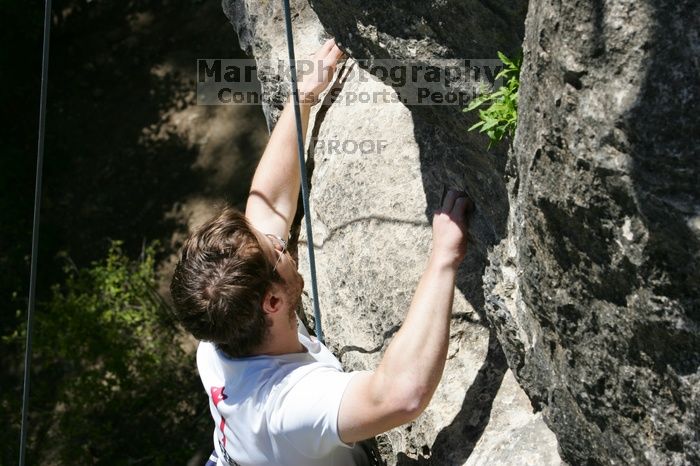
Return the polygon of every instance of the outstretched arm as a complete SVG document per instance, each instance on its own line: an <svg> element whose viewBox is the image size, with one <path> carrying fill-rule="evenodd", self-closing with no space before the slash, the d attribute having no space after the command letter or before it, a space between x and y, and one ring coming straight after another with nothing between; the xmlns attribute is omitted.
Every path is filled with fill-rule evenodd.
<svg viewBox="0 0 700 466"><path fill-rule="evenodd" d="M300 175L298 157L296 125L293 96L290 95L283 111L276 124L254 175L246 207L246 216L256 229L286 238L296 211L300 185ZM342 52L331 38L316 53L312 59L315 69L298 84L300 96L300 109L302 124L302 134L306 135L311 105L329 84Z"/></svg>
<svg viewBox="0 0 700 466"><path fill-rule="evenodd" d="M346 390L341 403L338 420L339 435L343 441L349 443L368 438L413 420L426 408L441 378L445 363L449 340L449 329L454 292L456 271L466 252L467 213L470 202L465 193L449 191L440 210L435 215L433 221L433 248L426 268L421 278L403 325L388 347L377 369L371 372L357 374L351 381Z"/></svg>

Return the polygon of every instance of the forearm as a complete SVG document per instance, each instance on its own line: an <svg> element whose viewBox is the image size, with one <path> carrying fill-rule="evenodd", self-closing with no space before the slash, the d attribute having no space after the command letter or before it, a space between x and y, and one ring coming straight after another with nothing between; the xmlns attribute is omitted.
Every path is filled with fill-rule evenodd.
<svg viewBox="0 0 700 466"><path fill-rule="evenodd" d="M298 158L297 131L293 98L290 96L271 135L254 175L246 207L245 215L252 226L262 232L284 236L288 235L297 207L301 176ZM333 39L329 39L313 56L314 71L299 82L301 125L303 139L307 129L311 104L330 84L338 62L343 52L338 48Z"/></svg>
<svg viewBox="0 0 700 466"><path fill-rule="evenodd" d="M275 211L280 221L286 224L285 231L288 231L296 210L300 186L300 170L298 158L296 121L295 117L293 97L290 95L284 108L275 126L265 150L260 160L252 181L249 202L257 202L262 201ZM310 105L306 103L300 103L300 109L302 125L302 136L305 136L310 113Z"/></svg>
<svg viewBox="0 0 700 466"><path fill-rule="evenodd" d="M449 330L454 294L456 267L453 263L443 260L436 254L432 254L418 285L407 315L401 328L390 344L377 370L383 383L382 390L392 391L410 399L409 404L418 404L417 410L421 411L426 407L440 380L445 364L449 340Z"/></svg>
<svg viewBox="0 0 700 466"><path fill-rule="evenodd" d="M466 253L467 222L465 217L469 201L465 193L451 189L446 193L439 209L433 217L433 250L418 285L404 322L387 349L377 369L356 375L347 387L339 412L338 423L341 438L347 442L362 440L413 420L427 407L440 381L447 357L456 272Z"/></svg>

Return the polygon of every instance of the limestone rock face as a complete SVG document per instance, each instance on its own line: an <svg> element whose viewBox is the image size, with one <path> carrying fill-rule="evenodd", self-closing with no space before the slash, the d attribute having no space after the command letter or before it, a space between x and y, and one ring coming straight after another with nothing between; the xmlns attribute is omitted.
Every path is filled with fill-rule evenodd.
<svg viewBox="0 0 700 466"><path fill-rule="evenodd" d="M520 121L508 165L510 212L506 237L490 256L490 267L485 277L486 308L515 376L556 433L565 459L574 464L700 464L700 327L700 182L700 139L699 30L700 6L699 2L635 0L559 2L548 0L531 0L527 18L524 66L521 76Z"/></svg>
<svg viewBox="0 0 700 466"><path fill-rule="evenodd" d="M373 369L402 322L430 251L432 212L437 208L443 184L468 188L478 207L471 227L471 249L459 273L453 316L449 354L443 379L427 411L412 424L393 430L377 439L389 465L429 464L444 465L481 464L561 465L555 438L511 374L499 344L485 317L482 279L488 251L505 233L508 206L504 172L505 153L486 153L483 137L465 132L471 122L458 105L409 107L400 103L351 103L343 97L365 93L398 93L391 85L362 69L355 59L379 58L416 59L427 63L442 58L493 58L497 49L512 52L521 43L526 3L520 0L499 8L489 1L404 2L400 7L365 1L321 1L292 1L296 57L307 57L332 35L351 56L337 72L335 102L331 90L313 110L307 136L307 153L311 182L311 208L323 325L329 347L338 355L347 370ZM222 3L245 49L259 61L287 59L282 2L226 0ZM259 75L264 93L264 108L271 128L290 87L283 77L270 70ZM299 265L309 285L305 234L300 233Z"/></svg>
<svg viewBox="0 0 700 466"><path fill-rule="evenodd" d="M348 370L373 368L402 321L430 249L430 222L444 184L466 188L476 203L469 253L459 272L447 364L441 385L426 413L410 425L392 431L378 439L389 464L561 464L558 451L571 464L700 464L700 330L700 206L699 35L700 4L696 1L634 0L560 2L545 0L495 2L487 0L400 2L297 0L292 2L297 58L309 57L327 37L334 36L351 58L339 70L333 89L313 111L307 137L307 154L311 180L311 206L323 323L328 342ZM416 60L429 65L440 59L493 58L497 49L512 55L524 39L525 58L521 79L519 128L511 152L486 151L482 136L464 131L473 122L456 106L407 106L401 103L350 102L347 96L406 93L381 76L371 74L358 59ZM281 1L224 0L223 5L245 49L259 61L287 58ZM270 70L260 73L268 126L273 126L290 85L281 73ZM300 248L300 266L309 284L308 265ZM479 82L456 82L464 89L474 89Z"/></svg>

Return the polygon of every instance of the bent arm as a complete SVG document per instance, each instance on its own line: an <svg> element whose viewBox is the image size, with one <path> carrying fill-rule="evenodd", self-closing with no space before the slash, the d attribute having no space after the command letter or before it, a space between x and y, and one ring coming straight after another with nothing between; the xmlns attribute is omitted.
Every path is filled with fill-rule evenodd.
<svg viewBox="0 0 700 466"><path fill-rule="evenodd" d="M246 215L253 225L260 230L286 238L297 207L297 203L300 187L300 170L298 158L298 149L293 97L290 95L274 129L254 175L246 207ZM311 106L307 103L301 102L300 109L302 124L302 135L306 134Z"/></svg>
<svg viewBox="0 0 700 466"><path fill-rule="evenodd" d="M298 156L297 131L293 97L290 95L271 136L254 175L246 207L246 217L258 230L287 238L296 211L301 179ZM312 73L304 78L298 85L303 140L307 130L311 105L330 83L338 62L343 53L331 38L318 50L312 59Z"/></svg>
<svg viewBox="0 0 700 466"><path fill-rule="evenodd" d="M427 406L440 380L444 367L449 339L449 327L454 291L455 271L453 267L444 264L432 255L420 281L405 321L387 349L377 369L371 373L358 374L350 383L346 391L339 416L339 430L342 440L349 443L368 438L415 419Z"/></svg>
<svg viewBox="0 0 700 466"><path fill-rule="evenodd" d="M427 407L440 381L445 364L449 340L449 331L457 267L466 253L466 229L465 214L468 201L466 197L458 197L457 192L450 192L441 212L436 214L433 227L434 246L425 270L420 280L403 325L388 347L378 367L373 372L357 374L347 387L340 406L338 426L342 441L349 443L368 438L413 420Z"/></svg>

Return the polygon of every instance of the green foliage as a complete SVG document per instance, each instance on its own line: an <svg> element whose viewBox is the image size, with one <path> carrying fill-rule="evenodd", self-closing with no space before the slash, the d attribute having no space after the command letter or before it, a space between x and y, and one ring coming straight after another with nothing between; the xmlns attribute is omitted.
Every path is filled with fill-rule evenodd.
<svg viewBox="0 0 700 466"><path fill-rule="evenodd" d="M505 68L497 74L496 79L504 78L506 84L493 92L482 91L481 95L474 99L463 111L468 112L478 110L480 120L467 130L471 131L478 128L480 133L486 133L490 140L488 146L489 150L493 144L499 142L505 137L512 138L515 132L517 121L519 76L522 58L520 57L513 61L500 52L497 53ZM488 108L482 108L489 104Z"/></svg>
<svg viewBox="0 0 700 466"><path fill-rule="evenodd" d="M53 285L50 302L41 303L37 309L32 378L32 407L30 419L30 459L37 463L82 464L185 464L200 448L210 445L209 420L206 399L196 372L194 355L183 350L183 342L169 316L168 308L155 290L156 282L154 267L155 244L146 247L139 260L131 260L122 253L120 242L113 242L105 259L83 269L67 266L64 285ZM21 331L13 337L24 337Z"/></svg>

